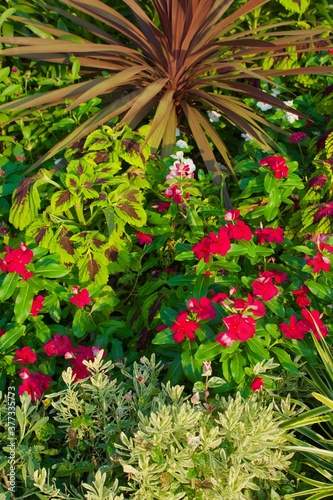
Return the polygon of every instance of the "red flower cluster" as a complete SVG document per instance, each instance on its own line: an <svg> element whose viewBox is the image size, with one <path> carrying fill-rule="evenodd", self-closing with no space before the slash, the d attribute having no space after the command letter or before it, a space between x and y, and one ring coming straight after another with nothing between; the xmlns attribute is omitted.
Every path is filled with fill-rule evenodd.
<svg viewBox="0 0 333 500"><path fill-rule="evenodd" d="M46 298L38 294L38 296L34 298L32 304L30 312L32 315L33 316L37 316L39 312L43 307L43 303L45 299Z"/></svg>
<svg viewBox="0 0 333 500"><path fill-rule="evenodd" d="M290 316L290 324L282 323L278 326L284 334L286 338L290 338L300 340L304 338L305 333L312 332L317 340L319 340L323 337L327 336L328 330L325 324L321 321L322 314L320 315L319 311L315 310L310 311L306 308L302 308L302 314L304 319L297 321L295 316Z"/></svg>
<svg viewBox="0 0 333 500"><path fill-rule="evenodd" d="M136 231L136 235L138 239L139 244L142 245L151 243L153 240L153 236L148 234L145 234L139 231Z"/></svg>
<svg viewBox="0 0 333 500"><path fill-rule="evenodd" d="M43 345L43 349L47 356L55 356L53 355L64 356L67 352L71 352L74 348L71 341L70 337L65 335L55 334L54 337L47 342Z"/></svg>
<svg viewBox="0 0 333 500"><path fill-rule="evenodd" d="M277 295L278 295L279 291L277 287L273 282L273 279L276 283L280 284L288 278L286 274L278 271L270 272L272 271L266 271L259 273L260 277L252 282L253 292L255 296L261 296L264 301L269 301Z"/></svg>
<svg viewBox="0 0 333 500"><path fill-rule="evenodd" d="M15 356L13 360L18 362L22 365L28 364L29 363L33 363L37 360L37 356L35 352L28 346L25 346L21 349L17 349L15 352Z"/></svg>
<svg viewBox="0 0 333 500"><path fill-rule="evenodd" d="M262 166L267 166L273 171L276 178L276 179L287 178L288 174L288 167L284 158L279 156L271 156L266 158L259 161L259 165Z"/></svg>
<svg viewBox="0 0 333 500"><path fill-rule="evenodd" d="M168 187L165 192L165 196L168 198L170 198L177 204L179 204L183 202L182 192L179 188L178 184L173 184Z"/></svg>
<svg viewBox="0 0 333 500"><path fill-rule="evenodd" d="M205 297L202 297L199 302L196 298L194 298L190 299L187 304L188 307L190 311L197 313L198 320L200 320L213 319L216 315L216 311L209 298Z"/></svg>
<svg viewBox="0 0 333 500"><path fill-rule="evenodd" d="M40 372L32 373L26 368L20 369L19 375L23 380L22 384L18 388L18 394L21 395L25 392L29 394L31 398L31 402L35 402L36 399L40 399L44 391L48 389L52 378Z"/></svg>
<svg viewBox="0 0 333 500"><path fill-rule="evenodd" d="M70 301L73 305L77 305L77 307L82 308L86 305L90 305L91 300L88 289L83 288L79 293L78 289L79 290L77 286L72 286L72 290L74 294L71 298L70 296Z"/></svg>
<svg viewBox="0 0 333 500"><path fill-rule="evenodd" d="M211 255L218 255L225 256L231 247L230 241L226 227L221 227L218 233L209 232L209 237L204 237L201 241L197 243L192 247L192 251L197 255L198 260L204 259L205 262L209 262Z"/></svg>
<svg viewBox="0 0 333 500"><path fill-rule="evenodd" d="M329 271L330 267L331 261L320 252L318 252L314 258L311 258L307 260L307 265L312 266L313 266L314 273L318 273L321 270L325 271Z"/></svg>
<svg viewBox="0 0 333 500"><path fill-rule="evenodd" d="M234 224L230 223L227 226L228 238L238 240L243 239L249 241L252 239L252 232L250 228L244 221L240 220L235 220Z"/></svg>
<svg viewBox="0 0 333 500"><path fill-rule="evenodd" d="M22 275L23 279L28 279L33 273L26 271L26 265L30 263L33 257L33 252L26 245L21 242L18 249L13 249L7 246L5 247L7 251L3 259L0 260L0 268L2 272L16 273ZM24 274L28 272L28 275Z"/></svg>
<svg viewBox="0 0 333 500"><path fill-rule="evenodd" d="M243 342L251 338L255 335L255 328L256 322L252 317L245 315L238 314L234 314L222 319L227 327L227 331L221 331L217 336L215 340L223 346L230 346L234 342L239 340Z"/></svg>
<svg viewBox="0 0 333 500"><path fill-rule="evenodd" d="M266 228L259 228L254 231L254 233L257 238L259 244L262 244L266 242L270 243L274 242L278 243L282 243L284 238L284 233L282 228L281 227L273 228L268 227Z"/></svg>
<svg viewBox="0 0 333 500"><path fill-rule="evenodd" d="M259 300L254 298L251 294L248 294L248 300L242 299L229 299L232 303L232 307L236 310L243 314L246 313L251 313L257 317L264 317L266 312L266 308L263 303Z"/></svg>
<svg viewBox="0 0 333 500"><path fill-rule="evenodd" d="M306 285L302 284L299 290L296 290L291 293L296 296L296 303L301 307L308 307L310 304L310 300L307 296L306 294L311 292L310 291L310 290Z"/></svg>

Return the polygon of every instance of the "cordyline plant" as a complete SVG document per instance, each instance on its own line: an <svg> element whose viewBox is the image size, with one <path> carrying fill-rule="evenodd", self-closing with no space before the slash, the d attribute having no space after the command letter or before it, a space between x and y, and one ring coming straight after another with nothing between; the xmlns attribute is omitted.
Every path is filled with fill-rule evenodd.
<svg viewBox="0 0 333 500"><path fill-rule="evenodd" d="M228 9L234 5L235 0L152 0L156 13L156 25L147 15L136 0L124 0L134 17L136 24L100 0L60 0L65 6L75 9L75 14L38 2L44 8L60 14L84 30L88 30L99 42L92 43L82 36L69 39L69 32L38 22L16 17L32 29L40 28L54 39L3 36L0 43L12 45L0 52L4 56L14 56L60 64L72 64L73 56L83 70L82 81L57 90L29 96L1 106L1 110L19 111L57 105L67 100L71 101L70 110L96 96L103 97L103 107L44 155L34 166L35 167L118 115L122 122L135 129L144 118L151 118L151 128L147 139L154 151L162 144L162 157L169 156L173 149L177 126L187 124L208 170L214 172L216 182L220 181L220 170L211 146L212 141L228 166L233 167L225 144L207 118L207 111L214 109L226 120L254 138L268 150L272 144L263 126L271 127L262 116L255 113L241 100L245 97L251 97L288 111L289 107L280 100L245 82L253 78L270 82L274 76L310 73L325 73L332 70L328 67L293 68L289 70L261 69L259 60L270 55L275 58L288 57L292 54L316 50L320 35L325 34L323 29L277 31L283 24L267 25L244 31L242 25L245 15L264 4L268 0L250 0L230 14ZM121 36L115 39L114 31ZM95 23L87 20L87 14Z"/></svg>

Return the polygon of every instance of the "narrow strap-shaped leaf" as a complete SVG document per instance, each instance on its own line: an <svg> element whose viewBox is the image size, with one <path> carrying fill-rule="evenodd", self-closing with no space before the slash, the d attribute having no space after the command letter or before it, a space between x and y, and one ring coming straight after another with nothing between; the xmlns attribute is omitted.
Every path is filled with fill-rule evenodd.
<svg viewBox="0 0 333 500"><path fill-rule="evenodd" d="M165 130L168 125L168 120L170 113L170 108L175 105L173 100L174 94L174 90L167 90L160 100L153 119L151 124L151 128L146 138L145 143L149 143L153 150L156 150L159 146L163 137Z"/></svg>

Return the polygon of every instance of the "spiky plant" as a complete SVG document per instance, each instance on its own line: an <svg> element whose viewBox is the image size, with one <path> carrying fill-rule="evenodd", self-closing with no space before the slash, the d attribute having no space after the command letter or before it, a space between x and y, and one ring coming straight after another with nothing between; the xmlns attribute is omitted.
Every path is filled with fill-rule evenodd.
<svg viewBox="0 0 333 500"><path fill-rule="evenodd" d="M74 9L73 13L38 1L39 8L49 9L51 19L54 11L76 24L81 33L88 31L99 41L92 42L82 36L68 41L68 32L43 23L22 18L20 22L45 31L54 39L40 39L36 37L0 37L0 43L11 45L0 52L3 56L14 56L53 63L70 64L70 56L74 54L85 74L81 81L60 89L29 96L1 106L0 110L26 111L54 105L70 100L69 110L96 96L103 97L103 107L44 155L35 165L36 166L86 135L99 126L119 116L122 122L134 128L147 117L151 119L148 139L153 150L162 146L162 156L168 156L173 149L177 125L187 126L194 139L208 170L214 172L215 181L219 181L220 173L211 144L217 149L230 168L231 162L226 145L207 118L206 111L213 108L226 120L254 138L267 150L272 145L264 126L270 126L263 117L253 112L243 101L243 97L251 97L281 109L290 110L282 101L246 83L246 79L254 78L270 82L273 77L286 74L325 73L332 69L327 67L310 67L285 70L262 70L259 62L268 55L279 58L315 49L318 38L325 31L320 29L285 31L280 25L256 27L255 31L242 29L243 17L269 0L248 0L236 10L230 11L236 0L152 0L156 13L156 24L148 17L137 0L123 0L135 19L134 23L101 0L59 0L66 6ZM113 35L119 32L119 39Z"/></svg>

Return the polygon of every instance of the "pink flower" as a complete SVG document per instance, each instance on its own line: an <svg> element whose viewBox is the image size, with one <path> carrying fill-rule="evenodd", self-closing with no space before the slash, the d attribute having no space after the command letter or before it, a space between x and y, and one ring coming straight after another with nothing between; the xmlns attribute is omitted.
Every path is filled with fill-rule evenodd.
<svg viewBox="0 0 333 500"><path fill-rule="evenodd" d="M292 133L289 139L290 144L291 143L295 143L300 142L303 138L307 137L307 134L304 132L299 131L301 132L296 132Z"/></svg>
<svg viewBox="0 0 333 500"><path fill-rule="evenodd" d="M286 338L301 340L303 339L306 332L309 331L309 326L307 322L303 320L297 321L296 317L291 315L290 320L290 324L283 323L279 324L279 328L283 333Z"/></svg>
<svg viewBox="0 0 333 500"><path fill-rule="evenodd" d="M71 352L74 349L70 337L65 335L55 334L54 337L47 342L43 346L43 350L47 356L54 356L52 355L64 356L67 352Z"/></svg>
<svg viewBox="0 0 333 500"><path fill-rule="evenodd" d="M314 273L318 273L321 270L325 271L329 271L331 262L328 258L323 256L319 251L314 258L311 258L307 260L307 265L312 266L313 266Z"/></svg>
<svg viewBox="0 0 333 500"><path fill-rule="evenodd" d="M187 304L188 308L193 312L197 313L198 319L199 320L213 319L216 315L216 312L214 307L211 303L210 299L206 297L202 297L199 302L196 298L194 298L190 299Z"/></svg>
<svg viewBox="0 0 333 500"><path fill-rule="evenodd" d="M170 198L177 204L178 204L182 203L183 199L182 197L182 193L178 186L178 184L173 184L175 185L171 185L166 189L165 194L166 198Z"/></svg>
<svg viewBox="0 0 333 500"><path fill-rule="evenodd" d="M31 398L31 402L35 402L36 399L41 399L43 392L49 388L49 385L52 380L52 378L40 372L32 373L26 369L22 369L19 374L23 380L22 384L18 388L18 394L22 396L25 391L29 394Z"/></svg>
<svg viewBox="0 0 333 500"><path fill-rule="evenodd" d="M284 158L279 156L271 156L266 158L259 161L259 165L262 166L267 166L272 170L274 171L274 174L277 179L286 178L287 178L288 174L288 167Z"/></svg>
<svg viewBox="0 0 333 500"><path fill-rule="evenodd" d="M138 239L139 244L142 245L151 243L153 240L153 236L148 234L145 234L139 231L136 231L136 235Z"/></svg>
<svg viewBox="0 0 333 500"><path fill-rule="evenodd" d="M195 339L194 333L199 327L199 323L192 320L188 320L189 311L183 311L178 314L176 319L171 328L171 330L174 334L173 338L176 342L180 342L184 340L185 336L191 340Z"/></svg>
<svg viewBox="0 0 333 500"><path fill-rule="evenodd" d="M320 314L318 310L314 310L310 311L304 307L302 310L302 314L304 318L308 324L308 331L312 331L312 332L317 340L321 340L321 337L326 337L328 334L328 330L325 324L321 320L322 314Z"/></svg>
<svg viewBox="0 0 333 500"><path fill-rule="evenodd" d="M43 307L43 303L45 299L46 298L38 294L38 296L34 298L32 304L30 312L32 315L33 316L37 316L39 312Z"/></svg>
<svg viewBox="0 0 333 500"><path fill-rule="evenodd" d="M82 308L86 305L89 305L91 301L90 294L89 296L89 292L87 289L83 288L82 290L71 297L70 296L70 301L73 305L77 305L77 307Z"/></svg>
<svg viewBox="0 0 333 500"><path fill-rule="evenodd" d="M37 355L29 346L25 346L21 349L19 349L15 351L16 354L13 360L18 362L23 365L30 363L34 363L37 359Z"/></svg>
<svg viewBox="0 0 333 500"><path fill-rule="evenodd" d="M262 391L264 387L264 382L262 378L258 377L256 377L253 381L251 385L251 390L254 391Z"/></svg>
<svg viewBox="0 0 333 500"><path fill-rule="evenodd" d="M275 228L277 229L268 227L266 228L259 228L254 231L254 233L257 238L259 244L262 244L266 242L271 242L282 243L284 238L284 234L282 228L279 227Z"/></svg>
<svg viewBox="0 0 333 500"><path fill-rule="evenodd" d="M252 238L252 232L250 228L245 222L240 220L236 220L234 224L229 223L227 227L227 232L230 239L233 239L238 240L243 239L249 242Z"/></svg>

